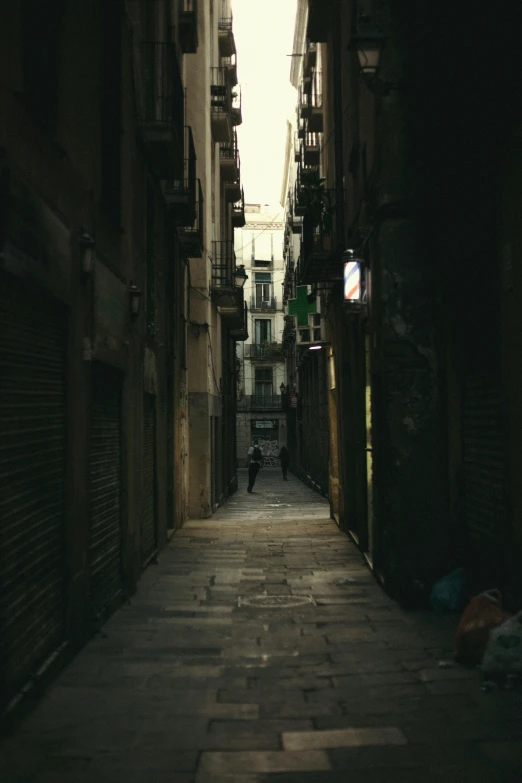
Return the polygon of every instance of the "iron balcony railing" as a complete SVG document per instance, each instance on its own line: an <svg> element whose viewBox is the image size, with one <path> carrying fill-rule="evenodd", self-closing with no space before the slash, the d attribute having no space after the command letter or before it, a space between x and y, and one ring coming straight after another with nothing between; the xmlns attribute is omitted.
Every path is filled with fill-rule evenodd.
<svg viewBox="0 0 522 783"><path fill-rule="evenodd" d="M242 103L241 90L239 86L235 86L231 93L231 115L232 123L235 127L242 124Z"/></svg>
<svg viewBox="0 0 522 783"><path fill-rule="evenodd" d="M229 290L235 290L235 284L233 274L236 267L236 259L232 241L228 240L224 241L212 241L212 287L214 291Z"/></svg>
<svg viewBox="0 0 522 783"><path fill-rule="evenodd" d="M228 114L231 112L231 92L229 80L227 74L227 69L222 67L211 67L211 110L214 112L222 112Z"/></svg>
<svg viewBox="0 0 522 783"><path fill-rule="evenodd" d="M230 86L233 87L238 83L237 68L236 55L233 55L229 57L223 57L221 61L223 68L225 69Z"/></svg>
<svg viewBox="0 0 522 783"><path fill-rule="evenodd" d="M273 342L267 342L260 344L250 344L245 346L245 357L253 359L267 359L265 360L279 359L283 357L283 348L281 343Z"/></svg>
<svg viewBox="0 0 522 783"><path fill-rule="evenodd" d="M252 295L250 306L251 310L266 311L272 311L277 309L277 301L275 297L271 297L267 300L263 300L260 296Z"/></svg>
<svg viewBox="0 0 522 783"><path fill-rule="evenodd" d="M179 225L189 225L193 223L195 215L196 191L196 156L191 126L186 126L184 130L184 143L185 155L183 167L183 175L180 179L166 180L164 187L165 197L169 206L174 207L174 216Z"/></svg>
<svg viewBox="0 0 522 783"><path fill-rule="evenodd" d="M233 18L231 12L230 15L222 16L218 23L218 37L219 53L221 57L231 57L236 51L233 30Z"/></svg>
<svg viewBox="0 0 522 783"><path fill-rule="evenodd" d="M303 61L303 73L306 75L310 75L313 68L315 68L317 60L317 44L314 42L307 41L306 49Z"/></svg>
<svg viewBox="0 0 522 783"><path fill-rule="evenodd" d="M230 170L237 169L239 166L239 154L237 140L237 133L234 129L232 136L231 142L220 142L219 147L220 165L225 169L230 168Z"/></svg>
<svg viewBox="0 0 522 783"><path fill-rule="evenodd" d="M282 399L281 395L273 395L255 394L247 396L247 399L251 409L264 410L277 410L282 408Z"/></svg>
<svg viewBox="0 0 522 783"><path fill-rule="evenodd" d="M242 228L245 224L244 190L241 187L241 195L240 199L233 204L232 209L232 223L235 228Z"/></svg>
<svg viewBox="0 0 522 783"><path fill-rule="evenodd" d="M178 229L178 235L182 248L188 258L201 258L203 253L204 235L204 202L201 181L197 178L195 190L194 215L193 222Z"/></svg>

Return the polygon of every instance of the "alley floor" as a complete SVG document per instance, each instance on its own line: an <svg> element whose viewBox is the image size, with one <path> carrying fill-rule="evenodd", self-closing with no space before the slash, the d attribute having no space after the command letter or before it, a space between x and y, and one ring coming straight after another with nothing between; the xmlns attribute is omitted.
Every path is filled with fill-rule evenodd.
<svg viewBox="0 0 522 783"><path fill-rule="evenodd" d="M429 612L406 612L384 594L355 546L330 519L327 502L291 475L286 483L277 469L261 470L252 496L246 493L246 471L241 470L239 491L210 519L189 521L143 575L133 600L121 607L52 685L34 712L0 746L0 783L417 783L522 783L522 694L518 691L482 692L479 673L454 666L443 668L438 662L450 659L456 617L439 618Z"/></svg>

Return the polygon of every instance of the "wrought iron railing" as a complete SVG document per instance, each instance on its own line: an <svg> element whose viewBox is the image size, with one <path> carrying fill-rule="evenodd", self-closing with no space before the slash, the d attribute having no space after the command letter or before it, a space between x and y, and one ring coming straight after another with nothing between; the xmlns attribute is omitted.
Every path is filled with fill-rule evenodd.
<svg viewBox="0 0 522 783"><path fill-rule="evenodd" d="M224 241L212 241L212 288L217 291L225 289L234 291L235 287L233 273L236 267L236 259L232 241L228 240Z"/></svg>
<svg viewBox="0 0 522 783"><path fill-rule="evenodd" d="M222 67L211 67L211 84L210 89L211 107L211 111L230 114L231 110L231 93L229 81L227 74L227 69Z"/></svg>
<svg viewBox="0 0 522 783"><path fill-rule="evenodd" d="M261 344L257 344L253 343L245 346L245 357L253 359L279 359L283 357L283 348L281 343L273 342L265 342Z"/></svg>
<svg viewBox="0 0 522 783"><path fill-rule="evenodd" d="M275 297L271 297L267 300L263 300L260 296L252 295L251 300L250 306L251 310L270 311L277 309L277 301Z"/></svg>

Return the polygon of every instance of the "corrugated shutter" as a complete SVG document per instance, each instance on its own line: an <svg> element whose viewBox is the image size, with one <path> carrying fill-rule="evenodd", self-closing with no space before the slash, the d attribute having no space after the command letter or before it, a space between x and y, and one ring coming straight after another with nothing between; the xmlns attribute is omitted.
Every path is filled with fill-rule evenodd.
<svg viewBox="0 0 522 783"><path fill-rule="evenodd" d="M46 301L44 293L34 294L24 291L18 283L0 275L0 501L0 693L0 701L8 700L63 640L65 599L65 476L66 454L65 334L63 315L57 303Z"/></svg>
<svg viewBox="0 0 522 783"><path fill-rule="evenodd" d="M485 550L501 546L505 528L505 471L504 442L501 419L501 400L500 383L492 372L466 379L464 391L463 445L465 507L465 519L469 537L479 549Z"/></svg>
<svg viewBox="0 0 522 783"><path fill-rule="evenodd" d="M121 375L114 369L93 363L90 435L90 527L88 551L91 613L95 617L100 616L119 594L122 586L121 571Z"/></svg>
<svg viewBox="0 0 522 783"><path fill-rule="evenodd" d="M156 549L156 412L156 400L154 395L145 393L143 411L143 506L141 524L141 552L143 565L152 556Z"/></svg>

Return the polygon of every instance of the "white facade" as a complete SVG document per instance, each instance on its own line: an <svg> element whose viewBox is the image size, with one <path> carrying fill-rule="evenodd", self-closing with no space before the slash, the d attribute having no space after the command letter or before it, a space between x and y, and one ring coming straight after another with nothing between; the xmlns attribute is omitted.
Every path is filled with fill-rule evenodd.
<svg viewBox="0 0 522 783"><path fill-rule="evenodd" d="M248 307L248 339L243 343L237 343L238 368L237 445L238 463L243 465L248 448L256 436L259 440L265 457L265 464L278 464L277 455L281 446L287 443L286 414L282 409L281 386L287 386L286 360L282 347L282 338L284 326L283 295L284 266L283 253L284 224L282 211L255 204L245 204L245 226L235 232L236 265L244 265L248 278L244 287L245 301Z"/></svg>

